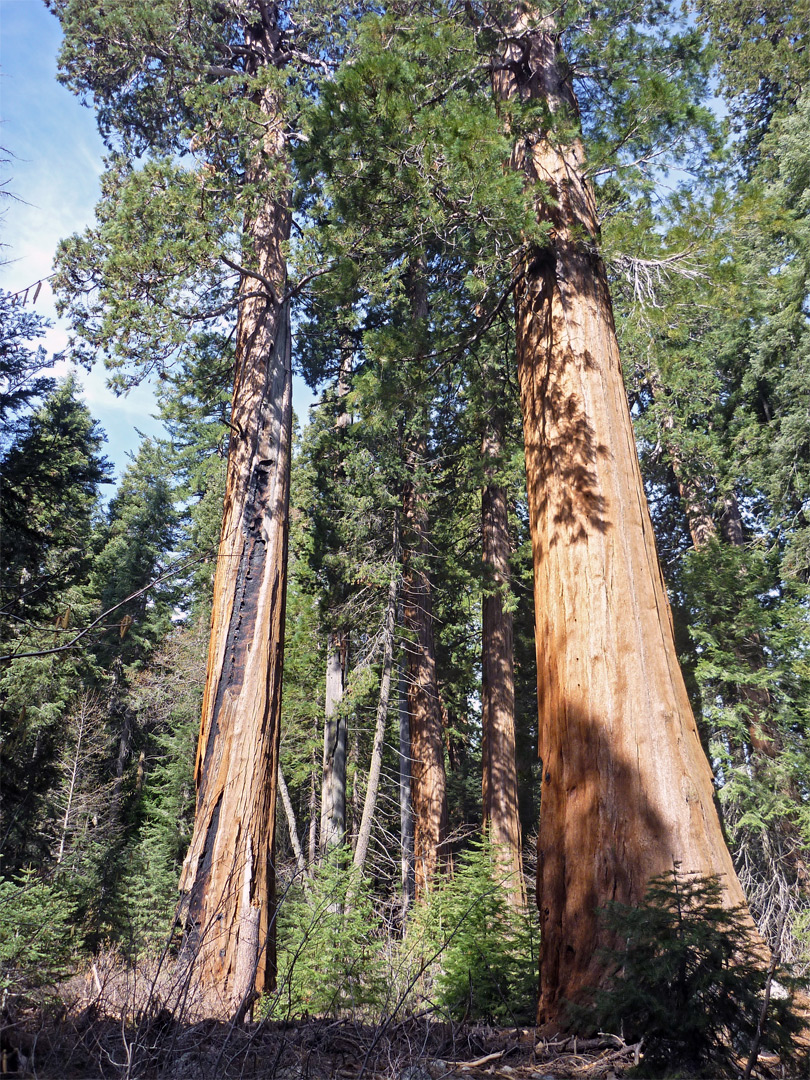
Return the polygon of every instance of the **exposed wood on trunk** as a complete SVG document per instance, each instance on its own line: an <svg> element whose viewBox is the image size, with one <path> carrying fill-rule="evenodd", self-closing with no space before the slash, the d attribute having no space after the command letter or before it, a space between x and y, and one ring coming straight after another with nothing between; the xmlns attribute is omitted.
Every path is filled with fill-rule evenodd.
<svg viewBox="0 0 810 1080"><path fill-rule="evenodd" d="M240 309L236 339L236 366L223 523L216 571L208 663L196 767L197 803L194 831L182 873L180 909L206 1010L213 1016L243 1012L249 999L273 986L275 973L273 852L285 613L291 422L291 355L288 305L276 302L285 291L286 267L283 248L290 234L290 212L281 202L268 200L245 225L257 273L272 283L273 292L244 301ZM277 121L278 107L271 91L264 91L260 105L269 120L264 150L277 160L285 143ZM243 291L256 292L255 279Z"/></svg>
<svg viewBox="0 0 810 1080"><path fill-rule="evenodd" d="M407 688L407 670L404 663L400 669L398 694L399 746L399 791L400 813L402 908L403 924L407 918L408 911L413 900L415 889L414 866L414 828L411 789L410 728Z"/></svg>
<svg viewBox="0 0 810 1080"><path fill-rule="evenodd" d="M489 421L482 443L485 485L482 492L482 556L484 572L484 589L482 601L482 753L483 765L482 796L484 829L489 831L494 855L512 903L520 906L526 900L522 869L515 743L515 720L513 618L504 601L510 575L509 561L510 551L507 492L496 480L503 450L503 414L490 398Z"/></svg>
<svg viewBox="0 0 810 1080"><path fill-rule="evenodd" d="M322 859L331 849L344 844L346 831L346 796L347 718L341 714L340 707L343 698L348 657L348 634L331 632L328 636L322 783L320 845Z"/></svg>
<svg viewBox="0 0 810 1080"><path fill-rule="evenodd" d="M600 947L608 943L596 911L608 901L640 902L650 877L680 863L684 873L721 874L729 903L744 902L713 804L711 771L702 749L678 662L669 608L642 483L622 376L605 271L597 250L598 221L579 139L562 142L541 131L515 143L512 162L537 192L537 213L550 227L548 245L528 253L516 289L517 345L534 568L540 752L543 774L537 886L541 925L539 1023L564 1023L564 1002L578 1000L607 976ZM576 117L576 101L559 59L552 21L530 19L521 4L503 48L505 67L494 75L498 98L543 99L551 113Z"/></svg>
<svg viewBox="0 0 810 1080"><path fill-rule="evenodd" d="M399 522L396 514L394 529L392 565L384 622L383 661L372 754L361 821L359 827L353 861L354 868L362 875L364 869L371 837L373 821L379 789L388 712L393 665L394 644L399 583Z"/></svg>
<svg viewBox="0 0 810 1080"><path fill-rule="evenodd" d="M420 897L426 891L445 859L443 848L447 830L447 798L441 709L437 685L431 587L424 560L428 552L428 516L425 498L414 481L406 483L404 494L403 617L411 638L404 644L407 657L411 761L411 793L414 821L415 897ZM420 438L416 447L408 455L410 467L413 473L426 452L424 438Z"/></svg>

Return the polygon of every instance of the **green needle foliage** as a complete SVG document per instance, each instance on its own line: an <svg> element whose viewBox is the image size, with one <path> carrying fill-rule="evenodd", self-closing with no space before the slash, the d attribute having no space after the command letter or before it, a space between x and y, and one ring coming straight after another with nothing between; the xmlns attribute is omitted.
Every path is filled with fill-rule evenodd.
<svg viewBox="0 0 810 1080"><path fill-rule="evenodd" d="M3 993L46 988L54 985L69 974L75 945L71 923L74 914L70 903L57 886L39 879L33 870L26 870L16 880L0 880L0 989Z"/></svg>
<svg viewBox="0 0 810 1080"><path fill-rule="evenodd" d="M312 880L302 887L295 885L288 891L279 908L278 925L279 989L274 999L268 1003L268 1010L273 1016L329 1015L377 1013L383 1002L386 988L382 968L382 939L379 920L374 913L368 881L360 881L347 861L336 857L325 862Z"/></svg>
<svg viewBox="0 0 810 1080"><path fill-rule="evenodd" d="M434 975L431 998L454 1019L484 1019L501 1023L530 1022L536 1010L539 930L534 909L511 907L507 888L488 839L477 839L459 858L453 877L443 881L437 886L426 907L416 915L412 935L422 936L421 951L426 958L436 954L438 968Z"/></svg>
<svg viewBox="0 0 810 1080"><path fill-rule="evenodd" d="M590 1017L597 1030L622 1034L627 1042L644 1041L644 1057L638 1074L658 1077L676 1062L679 1075L736 1075L737 1058L747 1058L754 1040L767 978L766 966L750 941L748 921L743 909L727 909L718 877L688 876L678 867L651 880L643 903L635 907L614 903L603 912L606 923L616 936L617 945L612 955L617 970L608 988L597 991ZM786 1052L797 1025L788 997L773 995L765 1027L763 1045ZM572 1008L573 1017L582 1022L589 1010Z"/></svg>

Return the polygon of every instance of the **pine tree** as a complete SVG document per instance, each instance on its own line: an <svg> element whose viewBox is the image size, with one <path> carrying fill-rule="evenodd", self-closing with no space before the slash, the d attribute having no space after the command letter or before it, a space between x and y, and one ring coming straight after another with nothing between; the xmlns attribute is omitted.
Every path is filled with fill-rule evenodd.
<svg viewBox="0 0 810 1080"><path fill-rule="evenodd" d="M98 611L86 586L94 552L94 533L99 511L100 486L110 480L110 465L100 453L104 437L85 405L78 400L78 382L70 377L56 386L37 410L21 420L16 437L0 461L4 498L0 499L0 548L3 612L0 635L6 659L0 671L0 704L3 730L1 767L4 872L11 873L30 862L48 867L57 852L60 813L54 801L63 770L59 761L71 736L66 721L83 686L92 686L101 674L91 650L83 647L65 650L81 627L89 624Z"/></svg>
<svg viewBox="0 0 810 1080"><path fill-rule="evenodd" d="M0 443L0 450L5 450L15 431L18 420L13 419L16 414L53 389L53 379L42 374L50 364L45 349L31 344L39 338L47 327L47 322L35 313L27 310L9 294L0 292L0 420L4 424L3 439Z"/></svg>
<svg viewBox="0 0 810 1080"><path fill-rule="evenodd" d="M65 598L70 587L84 581L92 555L91 538L100 485L110 481L110 465L100 452L104 436L84 405L78 400L79 386L73 376L62 381L35 412L25 418L12 445L8 447L0 463L3 490L0 502L0 557L2 564L2 592L6 634L16 640L18 653L30 620L47 621L66 612Z"/></svg>
<svg viewBox="0 0 810 1080"><path fill-rule="evenodd" d="M176 534L176 516L173 491L166 473L160 446L146 439L124 474L107 511L108 523L103 531L104 543L94 561L91 584L99 598L102 610L115 609L114 626L119 642L112 647L124 664L146 655L166 634L170 625L171 607L178 591L171 581L141 592L165 572ZM134 599L121 606L122 601L138 593Z"/></svg>

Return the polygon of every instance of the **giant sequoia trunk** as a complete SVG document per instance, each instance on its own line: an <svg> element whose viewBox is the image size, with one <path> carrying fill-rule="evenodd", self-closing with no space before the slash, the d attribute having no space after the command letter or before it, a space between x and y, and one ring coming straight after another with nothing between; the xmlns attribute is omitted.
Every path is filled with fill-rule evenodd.
<svg viewBox="0 0 810 1080"><path fill-rule="evenodd" d="M513 164L538 191L538 215L550 225L548 245L528 254L516 290L517 345L534 568L540 753L543 776L537 883L541 928L539 1023L560 1023L565 999L576 1001L606 976L600 946L606 943L596 910L610 901L639 902L651 877L679 863L684 873L721 874L729 903L744 902L713 804L711 771L703 752L676 655L670 613L643 488L623 382L605 272L597 251L598 227L593 194L585 178L583 149L577 138L565 143L540 132L515 144ZM576 102L558 61L556 39L548 19L533 26L520 9L504 49L505 66L494 77L497 96L543 99L551 112L576 117Z"/></svg>
<svg viewBox="0 0 810 1080"><path fill-rule="evenodd" d="M273 853L285 611L291 423L291 363L289 309L283 301L287 271L282 247L290 232L290 212L280 202L268 201L245 226L254 246L252 268L272 289L241 304L237 331L236 364L224 514L215 581L209 654L196 766L197 799L194 831L182 873L180 915L185 925L205 1010L211 1015L231 1015L247 1008L253 997L272 986L275 974ZM266 152L278 155L282 137L272 132L266 138ZM242 283L245 292L256 292L256 277ZM264 112L273 117L275 103L268 99Z"/></svg>
<svg viewBox="0 0 810 1080"><path fill-rule="evenodd" d="M485 484L482 494L482 553L485 579L482 606L482 768L483 823L490 836L494 854L512 902L518 904L525 902L522 868L515 743L515 720L513 618L504 601L510 573L507 491L497 482L498 465L503 451L503 416L494 402L490 400L490 422L482 442Z"/></svg>
<svg viewBox="0 0 810 1080"><path fill-rule="evenodd" d="M441 708L437 683L430 579L424 566L428 543L428 518L425 500L414 482L409 482L404 493L404 533L403 616L411 639L406 643L411 759L411 797L414 827L415 896L420 897L430 885L444 859L443 845L446 837L448 816ZM409 453L412 468L425 451L424 441L420 440L415 452Z"/></svg>

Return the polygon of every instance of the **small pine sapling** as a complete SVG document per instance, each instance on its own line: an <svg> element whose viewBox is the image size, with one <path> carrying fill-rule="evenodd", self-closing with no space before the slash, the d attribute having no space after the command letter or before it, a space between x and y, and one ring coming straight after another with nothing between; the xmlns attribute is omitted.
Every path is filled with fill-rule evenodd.
<svg viewBox="0 0 810 1080"><path fill-rule="evenodd" d="M676 863L674 869L651 879L643 902L635 907L612 903L601 914L617 944L608 957L616 969L610 985L595 992L592 1009L570 1006L572 1021L580 1027L588 1021L602 1031L621 1034L628 1042L643 1042L644 1053L637 1075L660 1076L668 1069L678 1068L678 1075L737 1075L740 1059L745 1060L755 1039L768 974L765 962L752 945L744 910L724 906L722 886L717 876L686 875ZM798 1028L788 996L771 1001L762 1043L774 1051L789 1051L791 1034Z"/></svg>
<svg viewBox="0 0 810 1080"><path fill-rule="evenodd" d="M459 859L454 875L436 889L431 900L429 925L437 949L443 944L439 958L440 968L434 982L434 998L455 1018L472 1018L514 1023L529 1020L535 1013L537 990L537 960L539 933L533 910L512 906L503 878L503 871L495 858L489 839L478 839Z"/></svg>

